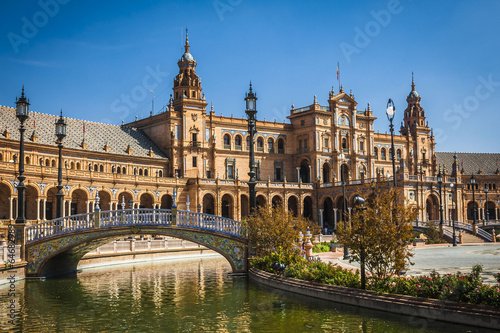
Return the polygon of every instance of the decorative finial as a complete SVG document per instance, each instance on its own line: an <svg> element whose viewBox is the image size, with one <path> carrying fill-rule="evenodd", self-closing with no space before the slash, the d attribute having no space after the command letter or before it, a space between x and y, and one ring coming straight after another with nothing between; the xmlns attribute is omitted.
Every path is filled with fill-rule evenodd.
<svg viewBox="0 0 500 333"><path fill-rule="evenodd" d="M22 93L21 98L25 97L24 90L24 85L23 83L22 89Z"/></svg>
<svg viewBox="0 0 500 333"><path fill-rule="evenodd" d="M95 203L96 203L95 208L95 209L99 210L100 209L99 204L100 199L99 196L98 189L96 192Z"/></svg>
<svg viewBox="0 0 500 333"><path fill-rule="evenodd" d="M412 91L415 91L414 75L413 71L412 70Z"/></svg>
<svg viewBox="0 0 500 333"><path fill-rule="evenodd" d="M213 102L211 102L211 112L215 111L214 110Z"/></svg>
<svg viewBox="0 0 500 333"><path fill-rule="evenodd" d="M292 102L291 108L293 111L294 107L294 103Z"/></svg>
<svg viewBox="0 0 500 333"><path fill-rule="evenodd" d="M186 27L186 33L185 48L185 52L188 53L189 53L189 48L190 48L189 44L188 35L188 30Z"/></svg>
<svg viewBox="0 0 500 333"><path fill-rule="evenodd" d="M371 107L369 102L368 104L367 109L369 111L371 111Z"/></svg>
<svg viewBox="0 0 500 333"><path fill-rule="evenodd" d="M249 92L252 92L252 84L250 79L249 90Z"/></svg>
<svg viewBox="0 0 500 333"><path fill-rule="evenodd" d="M314 104L318 104L317 100L317 96L315 94L314 96Z"/></svg>
<svg viewBox="0 0 500 333"><path fill-rule="evenodd" d="M125 208L125 197L126 196L122 195L122 200L121 207L123 211Z"/></svg>

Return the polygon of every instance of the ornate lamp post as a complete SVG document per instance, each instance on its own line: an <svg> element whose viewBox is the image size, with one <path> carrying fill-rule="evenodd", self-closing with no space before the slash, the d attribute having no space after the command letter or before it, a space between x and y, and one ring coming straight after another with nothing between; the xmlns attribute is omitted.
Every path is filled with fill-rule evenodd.
<svg viewBox="0 0 500 333"><path fill-rule="evenodd" d="M390 122L391 142L392 159L393 173L393 183L394 189L396 186L396 174L395 157L394 136L394 129L393 120L395 115L396 109L392 100L393 99L389 99L387 105L386 113L387 117Z"/></svg>
<svg viewBox="0 0 500 333"><path fill-rule="evenodd" d="M485 216L486 224L489 220L488 203L488 186L486 183L485 186L484 190L485 196Z"/></svg>
<svg viewBox="0 0 500 333"><path fill-rule="evenodd" d="M346 208L345 189L346 178L345 180L344 162L345 156L342 152L339 156L339 158L341 163L340 174L341 172L341 177L342 191L343 195L342 196L343 200L342 207L342 219L344 222L344 230L347 230L347 222L345 218L346 212ZM349 249L345 244L344 247L344 255L343 259L346 260L350 258Z"/></svg>
<svg viewBox="0 0 500 333"><path fill-rule="evenodd" d="M455 154L453 157L454 161L455 175L455 184L451 183L450 185L455 188L455 194L453 198L455 202L454 201L455 207L455 213L453 219L453 246L457 246L456 235L455 221L458 220L458 172L457 161L457 157Z"/></svg>
<svg viewBox="0 0 500 333"><path fill-rule="evenodd" d="M474 174L473 173L470 179L470 184L472 185L473 203L473 231L475 235L476 233L476 217L477 211L475 199L475 190L476 180L474 176Z"/></svg>
<svg viewBox="0 0 500 333"><path fill-rule="evenodd" d="M22 89L22 94L20 98L16 100L16 116L20 122L20 126L19 130L20 134L20 144L19 167L19 173L18 177L19 182L17 186L18 196L18 213L15 224L26 224L25 207L25 192L26 186L24 185L24 181L26 178L24 175L24 134L25 130L24 123L28 117L29 107L30 103L26 98L24 92L24 85Z"/></svg>
<svg viewBox="0 0 500 333"><path fill-rule="evenodd" d="M248 127L250 147L250 155L249 164L250 172L247 174L251 177L248 182L249 189L250 205L250 210L251 214L256 208L256 189L255 191L256 181L255 159L254 152L254 136L257 132L256 127L256 102L257 98L252 89L252 85L250 81L249 93L248 91L245 98L246 104L246 108L245 112L248 117Z"/></svg>
<svg viewBox="0 0 500 333"><path fill-rule="evenodd" d="M63 214L62 213L63 199L64 195L62 191L63 186L62 185L62 150L63 146L62 142L66 135L66 124L62 115L62 111L61 109L60 118L56 121L55 126L56 129L55 134L56 134L59 151L58 170L58 180L57 191L56 195L57 201L56 214L57 218L61 218Z"/></svg>
<svg viewBox="0 0 500 333"><path fill-rule="evenodd" d="M439 186L439 193L440 213L440 231L441 237L443 234L443 227L444 221L443 212L442 195L442 191L443 175L441 172L441 167L440 165L439 170L437 177L437 181Z"/></svg>

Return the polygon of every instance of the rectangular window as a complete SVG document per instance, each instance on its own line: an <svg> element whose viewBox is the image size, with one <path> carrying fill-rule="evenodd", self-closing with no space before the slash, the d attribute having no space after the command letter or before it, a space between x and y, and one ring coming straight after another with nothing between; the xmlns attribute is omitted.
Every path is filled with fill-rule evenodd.
<svg viewBox="0 0 500 333"><path fill-rule="evenodd" d="M180 139L180 126L176 125L175 128L175 133L176 131L175 136L176 139Z"/></svg>
<svg viewBox="0 0 500 333"><path fill-rule="evenodd" d="M234 165L228 165L227 168L227 178L230 179L234 179Z"/></svg>
<svg viewBox="0 0 500 333"><path fill-rule="evenodd" d="M194 156L192 158L192 167L197 167L197 158L198 157Z"/></svg>
<svg viewBox="0 0 500 333"><path fill-rule="evenodd" d="M206 172L206 176L209 180L211 177L211 172L212 171L208 170Z"/></svg>
<svg viewBox="0 0 500 333"><path fill-rule="evenodd" d="M304 149L308 149L308 139L304 139Z"/></svg>
<svg viewBox="0 0 500 333"><path fill-rule="evenodd" d="M324 148L329 148L329 138L324 138Z"/></svg>
<svg viewBox="0 0 500 333"><path fill-rule="evenodd" d="M359 149L360 151L364 151L364 141L360 141L359 145Z"/></svg>
<svg viewBox="0 0 500 333"><path fill-rule="evenodd" d="M282 165L276 165L275 168L275 181L280 182L284 181L283 180L283 170Z"/></svg>

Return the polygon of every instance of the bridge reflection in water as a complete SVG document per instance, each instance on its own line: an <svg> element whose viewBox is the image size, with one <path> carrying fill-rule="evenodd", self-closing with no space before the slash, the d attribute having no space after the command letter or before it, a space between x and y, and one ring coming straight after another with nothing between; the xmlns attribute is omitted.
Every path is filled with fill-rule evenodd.
<svg viewBox="0 0 500 333"><path fill-rule="evenodd" d="M188 240L207 247L223 255L229 262L235 273L246 272L247 268L247 255L248 251L246 229L244 223L227 218L197 212L157 209L126 209L111 211L102 211L97 210L91 213L69 216L26 227L26 259L28 263L27 276L47 276L74 271L78 262L84 254L104 244L126 235L135 234L143 235L148 234L170 236Z"/></svg>

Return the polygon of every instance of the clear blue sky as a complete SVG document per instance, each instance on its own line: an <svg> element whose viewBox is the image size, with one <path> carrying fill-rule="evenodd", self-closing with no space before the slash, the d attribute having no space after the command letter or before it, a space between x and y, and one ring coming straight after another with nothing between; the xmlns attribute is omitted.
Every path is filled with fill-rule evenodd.
<svg viewBox="0 0 500 333"><path fill-rule="evenodd" d="M24 83L33 111L54 114L62 107L67 117L117 124L150 114L152 94L145 87L155 86L155 113L167 104L174 77L178 70L177 61L183 53L184 29L188 26L191 49L208 103L213 101L216 114L244 116L244 95L251 79L258 97L258 119L284 121L293 102L297 108L311 104L316 94L321 105L327 105L328 93L333 85L337 92L336 65L339 60L341 81L346 91L352 90L362 110L370 103L376 117L375 129L384 132L389 128L384 109L389 97L395 101L398 128L410 89L412 71L430 125L435 131L438 151L500 152L498 136L500 93L500 37L500 2L496 1L317 1L259 1L239 0L169 1L42 0L40 1L3 1L0 25L0 104L12 107ZM123 96L136 93L133 105L124 104ZM150 71L157 71L156 79L149 79Z"/></svg>

